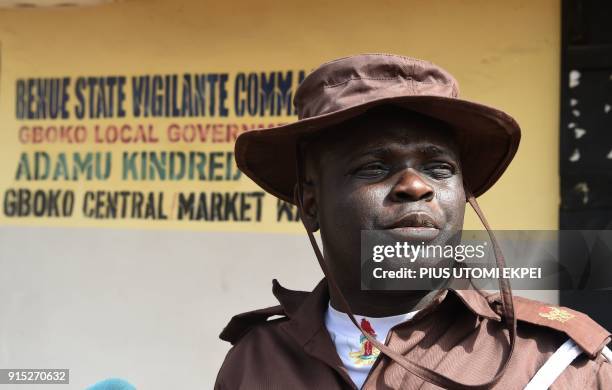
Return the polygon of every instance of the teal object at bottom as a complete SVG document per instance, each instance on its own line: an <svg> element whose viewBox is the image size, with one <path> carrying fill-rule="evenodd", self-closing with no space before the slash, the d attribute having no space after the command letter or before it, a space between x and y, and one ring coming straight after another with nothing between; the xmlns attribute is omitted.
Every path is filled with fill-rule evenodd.
<svg viewBox="0 0 612 390"><path fill-rule="evenodd" d="M128 382L122 379L116 378L110 378L112 379L107 379L99 382L87 388L86 390L137 390L134 386Z"/></svg>

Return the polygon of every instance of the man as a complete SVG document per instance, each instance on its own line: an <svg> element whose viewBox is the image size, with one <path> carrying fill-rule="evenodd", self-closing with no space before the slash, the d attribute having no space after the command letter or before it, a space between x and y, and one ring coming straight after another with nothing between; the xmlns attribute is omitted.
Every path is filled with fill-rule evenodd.
<svg viewBox="0 0 612 390"><path fill-rule="evenodd" d="M487 229L491 231L475 199L493 185L506 168L517 150L521 130L513 119L496 109L458 99L458 85L452 76L432 63L394 55L368 54L339 59L322 65L303 81L294 98L300 121L289 125L246 133L237 138L236 155L238 167L269 193L296 204L325 277L311 293L287 290L274 281L273 291L280 305L234 316L220 336L233 344L217 377L215 389L435 389L612 388L612 368L606 348L611 335L582 313L512 296L508 281L500 278L500 294L487 296L477 290L401 291L361 291L361 231L380 231L384 236L446 244L462 227L466 200L473 207ZM494 237L490 232L498 267L504 267L504 260ZM320 230L324 253L320 251L312 232ZM282 318L266 321L275 314Z"/></svg>

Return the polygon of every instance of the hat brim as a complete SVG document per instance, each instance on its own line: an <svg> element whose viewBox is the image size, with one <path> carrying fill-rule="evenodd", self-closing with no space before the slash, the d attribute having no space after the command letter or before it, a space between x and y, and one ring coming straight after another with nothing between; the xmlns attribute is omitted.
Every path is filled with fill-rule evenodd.
<svg viewBox="0 0 612 390"><path fill-rule="evenodd" d="M414 111L443 121L449 124L459 135L463 178L475 197L483 194L496 182L506 169L517 151L520 139L520 128L514 119L505 113L497 109L469 101L448 97L421 95L416 96L412 95L373 100L338 111L302 120L278 127L254 130L243 133L237 138L235 145L235 156L238 168L266 191L285 201L293 203L293 189L296 182L296 143L300 137L317 132L355 117L377 106L392 105Z"/></svg>

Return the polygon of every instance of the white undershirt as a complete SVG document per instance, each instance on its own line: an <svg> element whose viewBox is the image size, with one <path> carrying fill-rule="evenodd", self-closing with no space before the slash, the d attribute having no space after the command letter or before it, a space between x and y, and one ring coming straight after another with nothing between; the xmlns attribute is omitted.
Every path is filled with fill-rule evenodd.
<svg viewBox="0 0 612 390"><path fill-rule="evenodd" d="M358 329L351 321L348 315L335 309L329 303L325 318L325 325L334 343L338 354L349 375L358 388L361 388L375 360L378 355L379 351L371 345ZM356 314L355 318L360 325L367 331L368 327L374 330L376 339L384 344L388 333L391 328L396 325L411 319L418 311L414 311L409 313L386 317L366 317Z"/></svg>

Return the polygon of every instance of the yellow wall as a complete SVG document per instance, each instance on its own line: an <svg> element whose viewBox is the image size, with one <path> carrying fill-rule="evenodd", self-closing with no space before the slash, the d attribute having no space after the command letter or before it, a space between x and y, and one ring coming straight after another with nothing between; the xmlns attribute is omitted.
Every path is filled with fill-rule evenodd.
<svg viewBox="0 0 612 390"><path fill-rule="evenodd" d="M308 2L274 1L127 0L115 4L82 8L0 10L0 34L2 62L0 93L0 142L4 145L15 144L17 122L14 116L14 80L21 77L37 77L158 73L264 71L282 69L311 69L326 60L358 52L391 52L428 59L446 68L458 78L463 97L495 106L513 115L522 126L523 136L518 153L508 172L492 190L481 198L481 205L494 228L556 228L558 212L558 132L560 3L554 0L532 1L456 1L312 1ZM12 184L19 149L4 150L0 167L0 183L3 189ZM479 228L471 212L467 219L467 227ZM291 231L302 231L297 224ZM15 223L2 218L0 223Z"/></svg>

